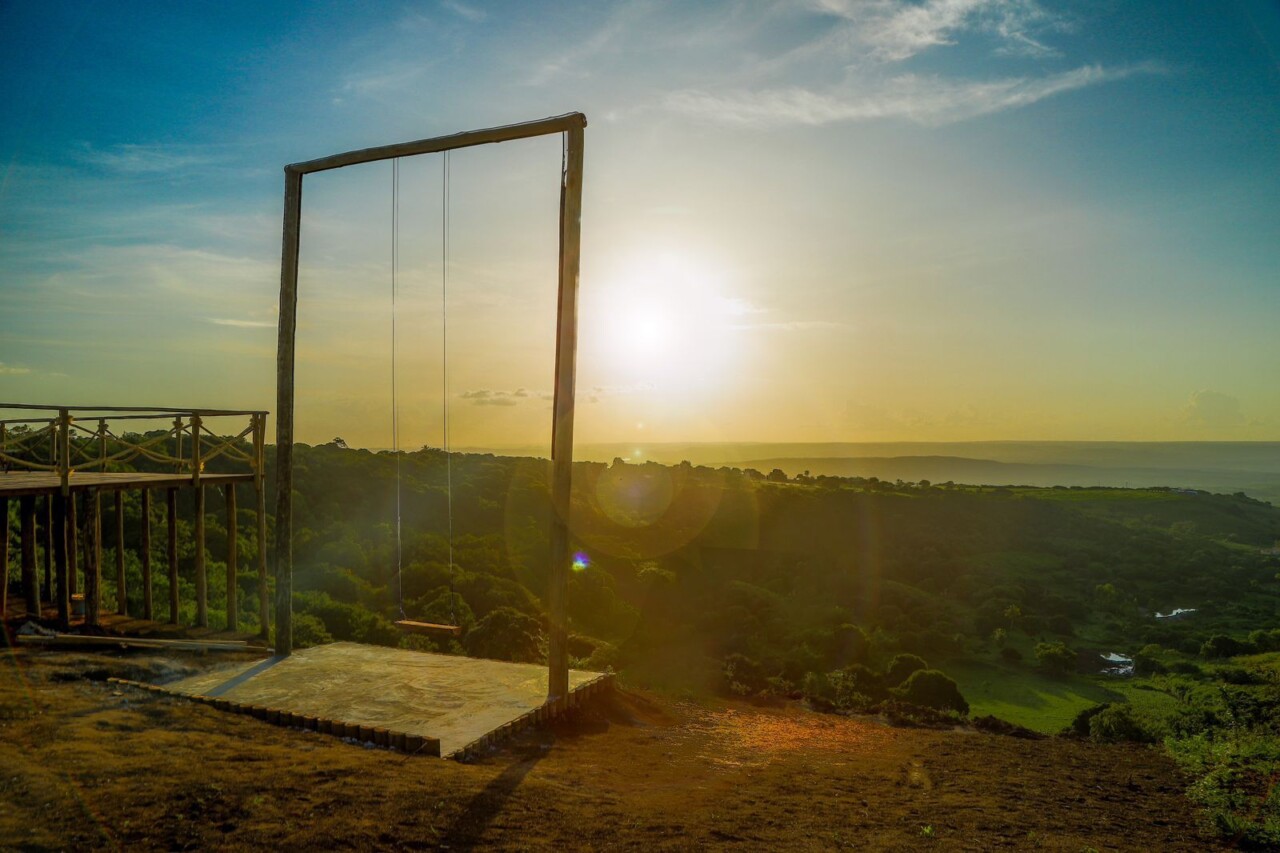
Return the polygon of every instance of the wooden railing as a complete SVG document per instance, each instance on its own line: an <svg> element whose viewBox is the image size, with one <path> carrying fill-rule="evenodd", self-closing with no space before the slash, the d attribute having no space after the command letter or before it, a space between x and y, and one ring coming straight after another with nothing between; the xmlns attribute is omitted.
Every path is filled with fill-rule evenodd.
<svg viewBox="0 0 1280 853"><path fill-rule="evenodd" d="M78 471L107 471L114 466L122 466L138 460L169 467L175 472L188 474L196 485L209 461L220 458L244 464L251 473L262 475L267 411L118 407L73 407L0 403L0 416L8 412L21 416L0 418L0 471L17 470L56 472L66 493L71 476ZM165 422L165 428L144 433L125 432L119 422ZM231 418L248 418L247 424L237 432L210 429L210 423L224 423ZM242 447L245 438L249 438L249 448Z"/></svg>

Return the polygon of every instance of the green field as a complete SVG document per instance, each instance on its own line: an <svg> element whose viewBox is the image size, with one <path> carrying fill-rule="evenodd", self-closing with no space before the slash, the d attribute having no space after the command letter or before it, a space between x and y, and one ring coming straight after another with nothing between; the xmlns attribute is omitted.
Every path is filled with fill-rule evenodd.
<svg viewBox="0 0 1280 853"><path fill-rule="evenodd" d="M1102 702L1117 702L1126 700L1123 683L1116 678L1116 689L1104 682L1081 677L1056 678L1043 675L1027 667L1014 668L972 661L952 661L942 667L957 683L970 706L970 716L992 715L1036 731L1056 734L1069 725L1079 712Z"/></svg>

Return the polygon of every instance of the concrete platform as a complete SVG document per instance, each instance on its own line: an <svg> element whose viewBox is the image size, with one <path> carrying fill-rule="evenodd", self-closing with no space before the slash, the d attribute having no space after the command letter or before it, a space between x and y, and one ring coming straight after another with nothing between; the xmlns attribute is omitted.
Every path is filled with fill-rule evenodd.
<svg viewBox="0 0 1280 853"><path fill-rule="evenodd" d="M233 663L169 684L147 687L193 698L224 709L241 711L277 723L314 728L323 732L446 757L460 757L522 727L544 721L598 691L611 687L612 675L573 670L569 672L570 695L557 704L546 702L547 672L546 666L477 659L342 642L295 651L290 657Z"/></svg>

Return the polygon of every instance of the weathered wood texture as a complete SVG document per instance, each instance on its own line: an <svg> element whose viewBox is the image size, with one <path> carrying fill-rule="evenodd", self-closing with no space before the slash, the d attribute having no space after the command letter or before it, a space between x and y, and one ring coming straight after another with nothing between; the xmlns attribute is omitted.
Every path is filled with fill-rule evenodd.
<svg viewBox="0 0 1280 853"><path fill-rule="evenodd" d="M554 509L549 550L549 586L547 596L549 623L548 696L553 697L568 695L567 612L569 560L568 521L571 491L577 342L577 296L579 281L584 132L580 126L568 129L564 177L562 181L560 212L560 272L556 351L556 370L553 412L553 462L552 501Z"/></svg>
<svg viewBox="0 0 1280 853"><path fill-rule="evenodd" d="M175 625L179 623L179 577L177 527L177 506L178 488L168 488L166 492L167 547L166 551L169 588L169 622Z"/></svg>
<svg viewBox="0 0 1280 853"><path fill-rule="evenodd" d="M57 622L59 628L66 630L69 626L71 618L70 597L70 577L71 563L68 552L68 502L69 498L58 492L50 496L53 506L53 544L55 571Z"/></svg>
<svg viewBox="0 0 1280 853"><path fill-rule="evenodd" d="M41 611L39 578L36 559L36 501L34 496L22 496L19 503L20 526L21 580L27 615L32 618L39 618Z"/></svg>
<svg viewBox="0 0 1280 853"><path fill-rule="evenodd" d="M140 491L140 553L143 590L143 619L150 620L154 619L152 566L151 553L151 491L143 487Z"/></svg>
<svg viewBox="0 0 1280 853"><path fill-rule="evenodd" d="M187 474L128 472L79 472L70 478L70 491L83 493L94 489L109 491L120 489L156 488L191 485L191 476ZM0 496L15 497L23 495L47 495L61 490L58 474L47 472L21 471L0 472ZM253 482L254 476L251 472L230 474L203 474L200 481L208 485L220 485L230 482Z"/></svg>
<svg viewBox="0 0 1280 853"><path fill-rule="evenodd" d="M119 490L114 493L115 530L116 584L116 599L117 605L116 612L122 615L128 615L127 586L125 552L124 525L124 492Z"/></svg>
<svg viewBox="0 0 1280 853"><path fill-rule="evenodd" d="M96 489L90 492L90 530L91 550L85 568L85 620L87 625L94 626L99 624L101 597L102 529L101 506L101 492Z"/></svg>
<svg viewBox="0 0 1280 853"><path fill-rule="evenodd" d="M235 484L226 484L225 489L225 499L227 519L226 523L228 550L226 562L226 618L228 630L236 630L238 618L238 540Z"/></svg>

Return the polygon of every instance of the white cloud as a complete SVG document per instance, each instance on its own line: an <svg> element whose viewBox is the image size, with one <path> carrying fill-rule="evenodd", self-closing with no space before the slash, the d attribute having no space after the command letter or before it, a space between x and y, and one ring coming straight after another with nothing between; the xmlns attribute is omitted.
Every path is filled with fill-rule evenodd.
<svg viewBox="0 0 1280 853"><path fill-rule="evenodd" d="M1245 425L1246 421L1243 414L1240 400L1230 395L1210 390L1197 390L1191 394L1189 400L1182 413L1183 421L1189 425L1211 428L1237 427Z"/></svg>
<svg viewBox="0 0 1280 853"><path fill-rule="evenodd" d="M445 9L463 18L468 21L475 23L483 22L489 18L489 14L482 10L455 0L440 0L440 6Z"/></svg>
<svg viewBox="0 0 1280 853"><path fill-rule="evenodd" d="M879 91L847 87L827 93L799 87L746 91L719 95L693 89L672 93L664 101L669 110L720 123L762 127L799 125L820 126L834 123L892 118L903 118L926 126L939 126L1009 109L1027 106L1054 95L1157 70L1153 65L1142 65L1114 68L1091 65L1044 77L1014 77L988 81L955 81L933 76L903 75L890 79Z"/></svg>
<svg viewBox="0 0 1280 853"><path fill-rule="evenodd" d="M270 321L261 321L225 318L208 318L209 322L216 325L244 328L276 328L278 323Z"/></svg>
<svg viewBox="0 0 1280 853"><path fill-rule="evenodd" d="M0 375L26 375L32 372L29 368L19 367L10 365L0 362Z"/></svg>
<svg viewBox="0 0 1280 853"><path fill-rule="evenodd" d="M170 173L214 163L218 160L206 151L192 146L177 146L157 144L119 144L107 149L99 149L85 142L75 154L83 162L116 172L135 175Z"/></svg>

